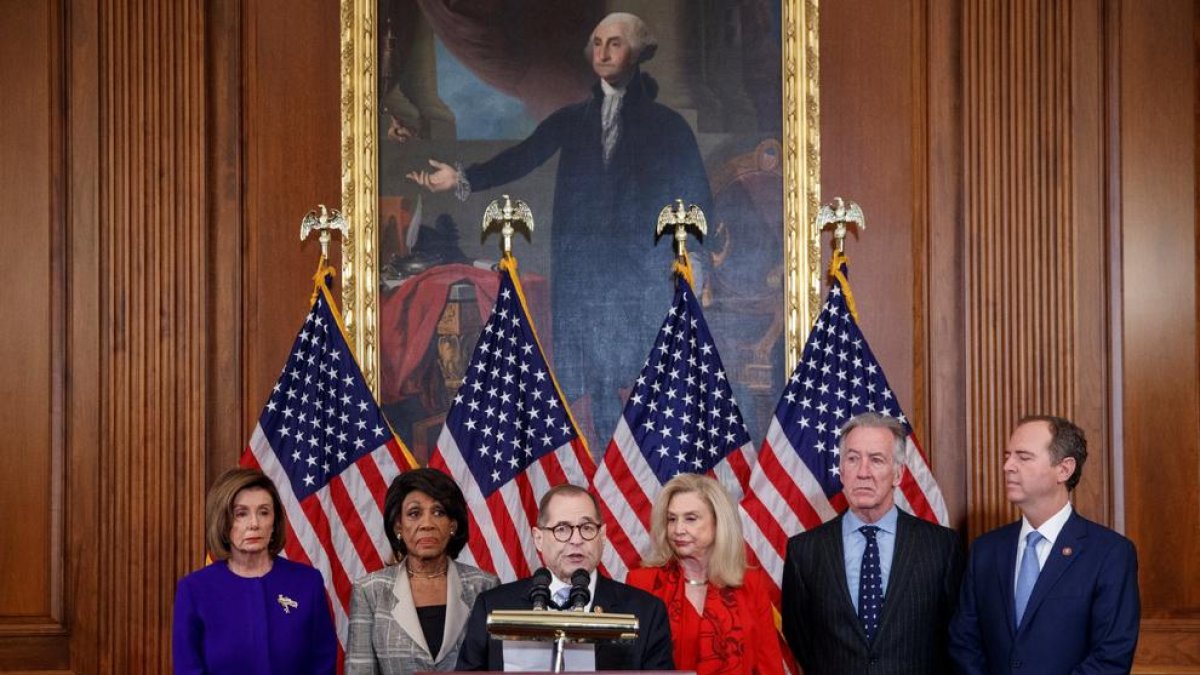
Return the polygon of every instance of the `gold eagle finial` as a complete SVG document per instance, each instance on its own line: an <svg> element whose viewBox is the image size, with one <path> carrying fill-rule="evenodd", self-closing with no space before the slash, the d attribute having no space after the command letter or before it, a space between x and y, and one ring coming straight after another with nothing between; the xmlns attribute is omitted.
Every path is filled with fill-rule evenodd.
<svg viewBox="0 0 1200 675"><path fill-rule="evenodd" d="M320 230L319 238L323 259L327 259L330 239L330 230L337 230L341 232L343 239L347 238L349 226L346 218L337 210L328 210L324 204L320 204L317 210L310 210L302 219L300 230L300 238L303 242L313 230Z"/></svg>
<svg viewBox="0 0 1200 675"><path fill-rule="evenodd" d="M852 201L846 201L839 197L835 197L832 203L822 206L818 214L817 223L818 230L823 230L833 224L833 236L834 250L839 253L844 251L844 242L847 232L847 226L854 225L860 232L866 230L865 217L859 205Z"/></svg>
<svg viewBox="0 0 1200 675"><path fill-rule="evenodd" d="M482 222L483 238L498 228L502 236L501 251L504 257L510 256L512 248L512 238L519 224L524 227L528 241L535 227L532 213L529 207L524 201L511 199L509 195L505 194L499 199L492 201L485 209Z"/></svg>
<svg viewBox="0 0 1200 675"><path fill-rule="evenodd" d="M662 209L657 220L656 233L656 238L661 236L667 228L674 226L675 255L680 259L686 258L686 247L687 233L690 226L698 240L703 241L703 237L707 234L707 222L703 211L696 205L685 206L682 199L677 199Z"/></svg>

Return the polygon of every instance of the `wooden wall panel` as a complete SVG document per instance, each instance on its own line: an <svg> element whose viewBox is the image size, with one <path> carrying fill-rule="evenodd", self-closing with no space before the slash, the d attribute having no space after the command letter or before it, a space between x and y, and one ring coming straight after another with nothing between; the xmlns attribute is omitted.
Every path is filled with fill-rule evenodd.
<svg viewBox="0 0 1200 675"><path fill-rule="evenodd" d="M245 324L244 305L244 247L248 228L245 216L243 85L243 8L240 0L208 0L206 17L206 78L209 85L206 109L209 137L207 151L206 198L208 206L208 245L211 256L209 269L210 311L208 318L208 371L222 376L211 380L207 393L208 435L206 486L229 467L248 438L243 417L244 364L243 337Z"/></svg>
<svg viewBox="0 0 1200 675"><path fill-rule="evenodd" d="M1066 2L967 0L963 10L964 167L967 324L969 531L972 536L1012 520L1017 514L1004 497L1002 469L1003 449L1014 422L1027 413L1049 413L1072 418L1088 432L1092 452L1076 502L1084 513L1107 522L1107 359L1093 344L1103 345L1106 307L1105 247L1093 243L1105 241L1104 219L1082 217L1106 212L1103 196L1092 190L1097 179L1089 173L1077 185L1076 172L1103 172L1102 140L1089 111L1073 108L1073 84L1082 72L1103 81L1103 35L1098 24L1084 16L1087 7Z"/></svg>
<svg viewBox="0 0 1200 675"><path fill-rule="evenodd" d="M855 36L851 39L821 40L821 69L822 203L826 203L838 196L858 202L865 213L866 231L847 237L846 250L850 263L850 283L855 293L862 328L899 401L909 415L919 419L921 403L914 400L913 317L913 265L911 260L913 221L913 187L911 171L915 151L912 131L916 114L910 65L914 39L911 2L857 0L822 3L820 18L822 35ZM825 235L825 265L828 261L829 235Z"/></svg>
<svg viewBox="0 0 1200 675"><path fill-rule="evenodd" d="M866 213L867 231L846 244L851 261L851 278L866 333L927 453L954 524L966 518L965 413L963 342L961 147L959 53L961 28L958 2L862 0L821 5L822 191L826 201L837 195L859 201Z"/></svg>
<svg viewBox="0 0 1200 675"><path fill-rule="evenodd" d="M98 209L101 300L101 390L99 530L92 534L101 540L99 563L98 673L168 672L171 611L176 579L201 562L205 432L206 279L205 158L204 2L200 0L143 1L101 0L98 6L97 76L106 85L100 88Z"/></svg>
<svg viewBox="0 0 1200 675"><path fill-rule="evenodd" d="M1138 546L1143 613L1146 619L1139 647L1139 663L1155 667L1186 663L1200 667L1200 579L1192 562L1200 558L1200 492L1196 489L1200 466L1200 317L1197 269L1199 237L1197 231L1197 130L1196 5L1190 1L1120 5L1120 106L1121 126L1119 178L1124 283L1121 288L1124 382L1123 388L1125 521L1128 534Z"/></svg>
<svg viewBox="0 0 1200 675"><path fill-rule="evenodd" d="M213 448L214 469L234 465L279 374L308 308L320 249L315 237L301 244L298 224L305 213L322 202L332 208L340 206L340 40L338 3L325 0L264 0L245 4L244 25L244 194L243 324L244 384L240 441L236 447Z"/></svg>
<svg viewBox="0 0 1200 675"><path fill-rule="evenodd" d="M38 3L6 3L0 34L0 80L21 92L0 109L0 197L6 211L5 292L0 300L0 315L7 317L0 340L0 426L4 431L4 442L0 446L0 465L8 468L0 479L0 514L23 514L21 518L6 517L0 536L0 618L0 637L53 627L61 622L62 453L60 421L53 416L62 394L62 363L54 349L61 346L64 327L60 295L63 286L58 278L64 245L62 223L51 196L58 169L59 121L49 114L59 94L57 47L62 42L55 6Z"/></svg>
<svg viewBox="0 0 1200 675"><path fill-rule="evenodd" d="M967 446L966 312L963 211L964 207L961 56L962 52L962 7L955 0L940 0L923 4L924 40L913 54L926 102L924 115L917 120L920 135L926 139L913 171L925 184L913 183L918 206L915 220L913 257L920 272L916 276L918 302L914 312L921 320L917 327L917 372L921 375L918 399L925 401L924 438L955 529L966 531L968 468L965 458Z"/></svg>

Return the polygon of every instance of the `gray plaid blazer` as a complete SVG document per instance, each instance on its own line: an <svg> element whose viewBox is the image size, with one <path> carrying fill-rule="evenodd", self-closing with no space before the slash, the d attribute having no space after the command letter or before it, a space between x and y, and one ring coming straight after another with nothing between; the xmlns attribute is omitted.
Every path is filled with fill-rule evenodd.
<svg viewBox="0 0 1200 675"><path fill-rule="evenodd" d="M443 644L436 658L430 654L414 607L405 564L403 560L397 565L388 567L368 575L353 586L349 618L349 633L345 657L345 675L402 675L422 671L450 671L455 666L466 622L476 598L480 593L498 585L499 578L468 565L452 561L447 574L447 605Z"/></svg>

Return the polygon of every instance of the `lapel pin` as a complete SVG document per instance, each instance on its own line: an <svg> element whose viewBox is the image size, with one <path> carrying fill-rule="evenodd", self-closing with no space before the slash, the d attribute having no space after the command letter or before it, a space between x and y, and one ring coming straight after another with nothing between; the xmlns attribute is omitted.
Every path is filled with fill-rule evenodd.
<svg viewBox="0 0 1200 675"><path fill-rule="evenodd" d="M277 598L278 604L284 609L285 613L290 614L291 609L298 608L298 602L280 593Z"/></svg>
<svg viewBox="0 0 1200 675"><path fill-rule="evenodd" d="M1067 546L1062 548L1062 555L1065 556L1071 556L1073 552L1073 549L1069 546Z"/></svg>

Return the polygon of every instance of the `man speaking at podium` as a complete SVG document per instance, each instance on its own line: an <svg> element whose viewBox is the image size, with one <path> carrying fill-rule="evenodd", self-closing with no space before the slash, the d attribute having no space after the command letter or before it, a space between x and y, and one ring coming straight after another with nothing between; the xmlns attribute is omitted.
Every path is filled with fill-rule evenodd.
<svg viewBox="0 0 1200 675"><path fill-rule="evenodd" d="M487 616L494 610L532 609L538 603L553 611L577 611L633 614L639 619L639 635L633 643L568 644L564 656L565 671L618 670L673 670L672 647L665 607L659 599L643 591L599 575L596 570L604 547L605 530L595 498L582 487L565 484L550 489L540 500L538 522L531 532L543 562L550 572L549 583L537 573L532 577L504 584L479 595L468 620L456 670L549 671L552 663L552 643L545 641L511 641L492 638L487 631Z"/></svg>

